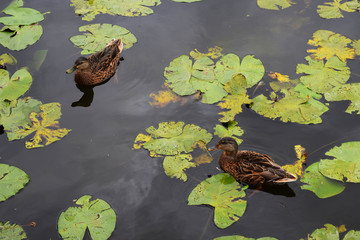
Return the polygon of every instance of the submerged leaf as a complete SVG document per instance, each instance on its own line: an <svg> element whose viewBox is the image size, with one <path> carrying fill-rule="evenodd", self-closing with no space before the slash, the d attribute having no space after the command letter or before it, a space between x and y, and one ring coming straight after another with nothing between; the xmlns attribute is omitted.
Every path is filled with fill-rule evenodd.
<svg viewBox="0 0 360 240"><path fill-rule="evenodd" d="M348 46L352 41L348 38L339 34L335 34L334 32L326 30L317 30L313 35L313 39L308 40L308 44L319 48L315 49L310 49L306 52L312 53L312 57L319 59L329 59L334 56L336 56L345 63L347 59L354 59L355 53L354 49L350 49Z"/></svg>
<svg viewBox="0 0 360 240"><path fill-rule="evenodd" d="M242 189L238 182L232 177L226 173L222 173L213 176L203 181L193 189L188 198L188 205L199 205L204 204L213 206L215 208L214 219L215 224L220 228L225 228L229 226L235 222L244 214L246 207L246 201L241 199L245 197L245 191L246 187Z"/></svg>
<svg viewBox="0 0 360 240"><path fill-rule="evenodd" d="M15 100L24 94L30 87L32 83L32 77L28 71L24 68L22 68L14 73L10 79L9 76L9 72L3 69L0 69L0 100L5 100L5 99L10 101Z"/></svg>
<svg viewBox="0 0 360 240"><path fill-rule="evenodd" d="M344 62L340 61L338 57L335 56L330 58L324 65L323 60L319 60L313 59L309 56L305 58L308 61L309 65L301 64L297 64L296 74L303 73L308 74L308 75L300 77L300 81L307 87L319 93L325 93L332 89L333 87L340 86L347 82L350 77L350 70Z"/></svg>
<svg viewBox="0 0 360 240"><path fill-rule="evenodd" d="M360 142L348 142L343 144L339 147L335 147L324 154L335 158L333 160L325 159L320 160L319 167L319 171L325 176L329 178L338 180L343 181L346 179L347 182L360 183Z"/></svg>
<svg viewBox="0 0 360 240"><path fill-rule="evenodd" d="M178 154L180 155L171 156L167 156L164 158L163 165L164 170L166 175L172 178L176 178L180 179L185 182L187 181L187 175L185 174L185 170L191 167L196 167L196 163L192 162L191 163L192 157L190 154Z"/></svg>
<svg viewBox="0 0 360 240"><path fill-rule="evenodd" d="M345 112L350 114L354 112L358 114L360 114L360 83L353 83L351 84L347 84L340 86L338 86L332 89L324 95L327 101L340 101L347 100L351 101L351 102L349 106L346 110Z"/></svg>
<svg viewBox="0 0 360 240"><path fill-rule="evenodd" d="M273 10L277 10L284 9L289 7L293 4L296 4L289 0L257 0L257 3L260 8L268 9Z"/></svg>
<svg viewBox="0 0 360 240"><path fill-rule="evenodd" d="M168 105L171 102L175 103L180 101L182 105L183 104L186 102L186 99L184 99L175 94L173 91L169 90L161 90L156 93L152 93L150 94L150 98L152 98L152 100L149 104L154 107L164 107Z"/></svg>
<svg viewBox="0 0 360 240"><path fill-rule="evenodd" d="M14 195L24 187L29 181L29 177L25 172L18 168L13 166L10 166L6 164L0 164L0 201L4 201ZM0 239L2 239L1 236Z"/></svg>
<svg viewBox="0 0 360 240"><path fill-rule="evenodd" d="M34 25L18 26L7 26L3 27L0 31L0 44L9 49L18 51L24 49L28 46L33 44L39 40L43 32L43 30L41 26L37 24L32 24Z"/></svg>
<svg viewBox="0 0 360 240"><path fill-rule="evenodd" d="M219 136L219 138L227 137L231 137L235 139L238 145L240 145L241 144L243 140L235 136L242 136L244 132L237 124L239 123L235 121L231 121L227 123L227 127L226 129L223 125L219 125L219 124L214 127L215 132L213 133L218 136Z"/></svg>
<svg viewBox="0 0 360 240"><path fill-rule="evenodd" d="M319 162L316 162L305 169L305 174L304 172L303 176L300 181L304 183L305 183L305 185L301 185L301 189L308 190L313 192L320 198L327 198L338 194L342 192L345 188L344 184L338 181L333 180L326 177L319 172Z"/></svg>
<svg viewBox="0 0 360 240"><path fill-rule="evenodd" d="M24 231L22 227L16 224L10 224L10 222L5 222L7 223L0 222L0 239L5 240L18 240L27 239L26 233Z"/></svg>
<svg viewBox="0 0 360 240"><path fill-rule="evenodd" d="M85 195L76 201L76 204L81 207L69 207L66 211L61 213L58 222L58 229L59 233L63 239L83 239L86 229L88 229L90 233L92 239L97 240L104 239L108 239L111 235L115 228L116 220L116 215L114 211L109 204L104 201L100 199L96 199L92 201L88 201L92 198L88 195Z"/></svg>
<svg viewBox="0 0 360 240"><path fill-rule="evenodd" d="M105 24L92 24L79 27L79 32L86 32L81 35L71 36L70 41L76 46L83 49L81 53L84 55L94 53L103 50L109 42L113 39L117 39L121 38L124 46L124 49L128 49L134 45L137 41L136 37L127 29L117 25Z"/></svg>
<svg viewBox="0 0 360 240"><path fill-rule="evenodd" d="M300 177L303 175L303 164L305 163L307 156L306 150L301 145L297 145L294 147L298 160L294 164L290 164L288 165L282 166L285 170L291 173Z"/></svg>

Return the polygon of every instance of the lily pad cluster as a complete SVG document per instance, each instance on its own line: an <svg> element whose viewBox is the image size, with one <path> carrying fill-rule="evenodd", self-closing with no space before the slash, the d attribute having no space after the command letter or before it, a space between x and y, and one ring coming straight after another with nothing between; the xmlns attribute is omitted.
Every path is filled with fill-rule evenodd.
<svg viewBox="0 0 360 240"><path fill-rule="evenodd" d="M163 122L158 124L158 129L152 126L146 129L147 134L140 133L136 138L134 144L134 149L138 149L143 148L149 151L151 157L161 157L165 156L163 163L163 165L165 172L168 176L177 178L187 182L187 177L184 171L189 168L196 166L196 162L192 160L192 156L188 153L192 152L195 147L202 146L206 149L206 144L210 142L212 138L212 134L201 128L193 124L186 124L183 122Z"/></svg>
<svg viewBox="0 0 360 240"><path fill-rule="evenodd" d="M303 189L309 190L315 193L320 198L327 198L341 193L345 188L344 182L360 183L360 161L359 157L360 149L360 142L347 142L338 147L335 147L324 154L334 159L322 159L319 161L314 163L304 170L306 171L300 181L306 184L300 187Z"/></svg>
<svg viewBox="0 0 360 240"><path fill-rule="evenodd" d="M0 21L4 26L0 30L0 44L9 49L18 51L24 49L28 46L33 44L39 40L43 32L42 26L37 23L41 22L44 18L44 14L43 14L36 10L31 8L23 8L23 0L14 0L4 9L1 12L9 16L0 17Z"/></svg>
<svg viewBox="0 0 360 240"><path fill-rule="evenodd" d="M342 229L338 228L331 224L325 224L323 228L316 229L311 235L306 238L307 239L311 240L320 239L325 239L340 240L339 232L340 233L347 231L344 228L342 232ZM360 231L353 230L349 230L342 239L344 240L359 239L360 237ZM303 240L305 239L301 239L299 240Z"/></svg>
<svg viewBox="0 0 360 240"><path fill-rule="evenodd" d="M58 120L61 115L61 105L58 103L54 103L42 104L41 101L28 97L19 98L24 94L25 94L32 84L32 77L25 67L18 70L10 77L10 73L4 69L0 69L0 125L2 125L10 141L22 139L35 132L35 136L29 141L25 143L26 148L31 148L42 147L50 144L63 138L71 130L64 128L60 128Z"/></svg>

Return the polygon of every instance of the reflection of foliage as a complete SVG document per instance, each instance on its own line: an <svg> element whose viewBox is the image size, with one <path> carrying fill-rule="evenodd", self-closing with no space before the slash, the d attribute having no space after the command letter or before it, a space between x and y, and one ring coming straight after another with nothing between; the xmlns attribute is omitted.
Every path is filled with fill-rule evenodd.
<svg viewBox="0 0 360 240"><path fill-rule="evenodd" d="M10 222L5 222L7 223L0 222L0 239L9 240L16 240L27 239L26 233L24 231L22 227L16 224L10 224Z"/></svg>
<svg viewBox="0 0 360 240"><path fill-rule="evenodd" d="M320 240L324 239L339 240L339 234L347 230L345 229L343 225L339 227L338 228L331 224L325 224L323 228L316 229L311 235L306 238L306 239L311 240ZM351 230L344 236L343 240L359 239L360 237L360 231Z"/></svg>
<svg viewBox="0 0 360 240"><path fill-rule="evenodd" d="M290 0L257 0L257 3L260 8L268 9L273 10L277 10L284 9L289 7L293 4L295 4Z"/></svg>
<svg viewBox="0 0 360 240"><path fill-rule="evenodd" d="M344 17L340 10L342 10L348 12L355 12L359 7L360 9L360 4L357 0L353 1L347 1L342 3L341 4L342 0L334 0L334 2L325 2L324 5L319 5L317 11L320 16L321 17L327 19L340 18Z"/></svg>
<svg viewBox="0 0 360 240"><path fill-rule="evenodd" d="M7 6L2 12L10 16L0 18L0 23L3 23L5 25L0 31L0 44L12 50L20 50L24 49L29 45L33 44L40 39L43 30L41 26L36 24L44 19L43 14L42 14L36 10L29 8L22 8L23 4L23 0L15 0Z"/></svg>
<svg viewBox="0 0 360 240"><path fill-rule="evenodd" d="M241 144L243 140L235 136L242 136L244 132L238 125L237 127L238 122L234 121L231 121L227 123L227 128L226 128L222 125L216 125L214 128L215 131L214 134L215 135L219 136L219 138L227 137L231 137L235 139L238 145L240 145Z"/></svg>
<svg viewBox="0 0 360 240"><path fill-rule="evenodd" d="M133 44L137 42L136 38L130 31L125 28L116 25L106 24L92 24L88 25L82 26L79 29L80 32L86 32L81 35L71 36L70 41L76 46L83 49L82 54L88 54L96 52L101 50L105 48L107 44L113 39L117 39L121 38L124 45L124 49L127 49L133 46Z"/></svg>
<svg viewBox="0 0 360 240"><path fill-rule="evenodd" d="M222 173L211 177L203 181L193 189L188 198L188 205L200 205L204 204L213 206L215 208L214 219L215 224L220 228L225 228L229 226L235 222L244 214L246 207L246 201L241 199L245 197L245 191L246 187L242 189L239 183L232 177L226 173Z"/></svg>
<svg viewBox="0 0 360 240"><path fill-rule="evenodd" d="M304 73L308 75L300 77L300 81L307 87L314 91L321 93L325 93L334 87L339 86L345 83L349 79L350 75L350 70L344 62L340 61L338 57L335 56L330 58L324 65L323 60L319 60L313 59L309 55L305 59L308 61L308 65L298 63L296 73Z"/></svg>
<svg viewBox="0 0 360 240"><path fill-rule="evenodd" d="M300 145L295 145L294 147L298 160L293 164L282 166L285 170L291 173L300 177L303 175L303 166L306 160L307 156L306 150Z"/></svg>
<svg viewBox="0 0 360 240"><path fill-rule="evenodd" d="M27 184L29 180L29 176L23 171L20 169L13 166L10 166L6 164L0 164L0 201L4 201L10 197L14 195L23 188Z"/></svg>
<svg viewBox="0 0 360 240"><path fill-rule="evenodd" d="M312 53L312 57L319 59L329 59L334 56L336 56L345 63L347 59L354 59L355 52L354 49L349 48L348 46L352 41L348 38L339 34L335 34L334 32L326 30L317 30L313 35L313 39L308 40L308 44L319 48L315 49L310 49L306 52Z"/></svg>
<svg viewBox="0 0 360 240"><path fill-rule="evenodd" d="M95 16L101 13L113 15L119 15L131 17L140 16L145 16L153 13L153 10L148 7L155 6L161 4L161 0L124 0L120 1L114 0L95 0L91 1L85 0L71 0L71 4L75 9L75 13L79 15L83 15L82 20L89 21L94 20Z"/></svg>
<svg viewBox="0 0 360 240"><path fill-rule="evenodd" d="M345 112L350 114L354 112L358 114L360 114L360 83L353 83L351 84L347 84L340 86L334 88L328 92L324 95L327 101L338 101L349 100L352 102L351 103Z"/></svg>
<svg viewBox="0 0 360 240"><path fill-rule="evenodd" d="M104 201L100 199L96 199L92 201L88 201L92 198L88 195L85 195L76 201L76 205L80 205L80 207L69 207L66 211L61 213L58 222L58 230L63 239L83 239L86 229L88 229L90 233L92 239L108 239L111 235L115 228L116 220L116 215L114 211L109 204Z"/></svg>

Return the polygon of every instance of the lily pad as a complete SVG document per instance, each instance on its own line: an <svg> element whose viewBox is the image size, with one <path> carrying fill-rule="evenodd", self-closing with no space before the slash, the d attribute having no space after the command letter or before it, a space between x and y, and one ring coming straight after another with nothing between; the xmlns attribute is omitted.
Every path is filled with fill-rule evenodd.
<svg viewBox="0 0 360 240"><path fill-rule="evenodd" d="M220 228L225 228L229 226L235 222L244 214L246 207L246 201L241 199L245 197L245 193L244 190L248 187L241 188L240 184L232 177L226 173L222 173L213 176L203 181L193 189L188 198L188 205L203 205L201 204L209 205L215 208L214 219L215 224Z"/></svg>
<svg viewBox="0 0 360 240"><path fill-rule="evenodd" d="M165 172L166 175L172 178L176 178L180 179L185 182L187 181L187 175L185 174L185 170L191 167L196 167L196 166L195 162L192 162L192 156L189 154L178 154L180 155L171 156L167 156L164 158L163 165Z"/></svg>
<svg viewBox="0 0 360 240"><path fill-rule="evenodd" d="M223 49L221 47L217 46L216 46L212 48L209 48L207 53L202 53L200 52L196 49L190 52L190 55L193 59L197 60L203 57L210 57L211 59L215 59L219 58L224 55L221 53Z"/></svg>
<svg viewBox="0 0 360 240"><path fill-rule="evenodd" d="M83 16L81 20L89 21L94 20L95 16L102 13L106 14L115 15L119 15L131 17L140 16L145 16L153 13L153 11L150 7L159 5L162 2L159 0L123 0L120 2L116 0L95 0L91 1L83 0L71 0L71 4L69 4L75 8L75 13Z"/></svg>
<svg viewBox="0 0 360 240"><path fill-rule="evenodd" d="M32 83L32 77L28 71L27 72L26 68L22 68L14 73L10 79L9 74L9 72L3 69L0 69L0 99L12 101L13 100L15 100L24 94L30 87Z"/></svg>
<svg viewBox="0 0 360 240"><path fill-rule="evenodd" d="M25 172L20 169L13 166L10 166L6 164L0 164L0 201L4 201L14 195L23 188L28 183L30 178L29 177Z"/></svg>
<svg viewBox="0 0 360 240"><path fill-rule="evenodd" d="M18 51L26 48L27 46L32 45L39 40L42 35L43 31L42 27L41 26L37 24L32 24L34 25L18 26L4 26L0 31L0 44L9 49Z"/></svg>
<svg viewBox="0 0 360 240"><path fill-rule="evenodd" d="M282 166L286 171L291 173L300 177L303 175L303 166L306 160L307 156L306 150L300 145L295 145L294 147L298 160L293 164Z"/></svg>
<svg viewBox="0 0 360 240"><path fill-rule="evenodd" d="M4 53L6 54L2 54L0 57L0 67L2 66L6 66L4 65L8 64L12 65L17 64L17 60L10 54L8 53Z"/></svg>
<svg viewBox="0 0 360 240"><path fill-rule="evenodd" d="M332 160L326 159L322 159L319 164L319 171L326 177L340 181L344 181L346 177L346 182L360 183L360 142L348 142L343 144L339 147L335 147L324 154L335 158Z"/></svg>
<svg viewBox="0 0 360 240"><path fill-rule="evenodd" d="M289 7L293 4L296 4L290 0L257 0L257 3L260 8L262 8L272 10L277 10L284 9Z"/></svg>
<svg viewBox="0 0 360 240"><path fill-rule="evenodd" d="M359 231L352 230L348 232L343 239L344 240L351 240L360 239L360 231Z"/></svg>
<svg viewBox="0 0 360 240"><path fill-rule="evenodd" d="M331 224L325 224L324 226L326 227L318 229L317 229L312 233L308 239L311 240L318 240L327 239L338 240L339 238L339 234L337 228Z"/></svg>
<svg viewBox="0 0 360 240"><path fill-rule="evenodd" d="M346 37L327 30L317 30L313 35L313 39L308 40L308 44L319 48L315 49L311 49L307 50L308 53L312 53L312 58L323 59L329 59L334 56L337 56L341 61L346 62L347 59L354 59L355 53L354 49L349 48L348 45L353 41Z"/></svg>
<svg viewBox="0 0 360 240"><path fill-rule="evenodd" d="M0 222L0 239L5 240L18 240L27 239L26 233L24 231L22 227L16 224L10 224L10 222L5 222L7 223Z"/></svg>
<svg viewBox="0 0 360 240"><path fill-rule="evenodd" d="M163 122L158 124L158 129L152 126L146 129L146 133L150 134L151 138L146 139L142 136L143 147L151 152L155 153L159 155L176 155L180 153L188 153L193 151L193 146L196 142L201 141L206 144L211 141L212 135L205 130L196 125L190 124L185 125L184 122ZM141 134L145 136L147 135Z"/></svg>
<svg viewBox="0 0 360 240"><path fill-rule="evenodd" d="M23 0L15 0L3 10L1 11L4 13L12 16L5 17L1 17L0 19L0 23L10 26L10 25L14 25L18 26L23 25L29 25L40 22L40 21L44 20L44 18L43 14L36 10L31 8L22 8L23 4Z"/></svg>
<svg viewBox="0 0 360 240"><path fill-rule="evenodd" d="M320 17L327 19L339 18L343 18L344 17L342 13L341 14L341 10L348 12L355 12L357 7L360 7L360 3L356 1L357 2L353 1L355 6L349 6L349 2L345 2L341 3L343 1L341 0L335 0L332 2L325 2L324 5L319 5L317 11Z"/></svg>
<svg viewBox="0 0 360 240"><path fill-rule="evenodd" d="M250 238L238 235L235 235L231 236L227 236L219 237L212 240L277 240L276 238L270 237L255 238Z"/></svg>
<svg viewBox="0 0 360 240"><path fill-rule="evenodd" d="M83 49L81 54L85 55L97 52L105 48L107 44L113 39L117 39L121 38L124 46L124 49L128 49L134 45L137 41L136 37L127 29L117 25L105 24L92 24L79 27L79 32L86 32L81 35L77 35L70 38L70 41L76 46Z"/></svg>
<svg viewBox="0 0 360 240"><path fill-rule="evenodd" d="M332 89L324 95L327 101L340 101L347 100L351 101L350 105L349 106L346 110L345 112L350 114L354 112L355 113L360 114L360 83L353 83L351 84L347 84L340 86L338 86Z"/></svg>
<svg viewBox="0 0 360 240"><path fill-rule="evenodd" d="M88 229L93 240L103 240L108 239L111 235L115 228L116 220L116 215L114 211L109 204L104 201L100 199L96 199L91 201L92 196L86 195L76 201L76 204L81 207L69 207L66 211L61 213L58 222L58 229L59 233L63 239L83 239L86 229Z"/></svg>
<svg viewBox="0 0 360 240"><path fill-rule="evenodd" d="M243 140L235 136L242 136L244 132L237 124L239 123L235 121L231 121L226 124L227 126L227 128L222 125L219 125L219 124L214 127L214 134L218 136L219 136L219 138L227 137L231 137L235 139L238 145L240 145L241 144Z"/></svg>
<svg viewBox="0 0 360 240"><path fill-rule="evenodd" d="M59 128L59 124L58 120L61 115L61 105L58 103L49 103L40 106L41 113L31 112L29 117L32 123L32 126L28 126L24 128L14 131L12 140L24 138L34 132L36 132L34 137L29 141L25 143L26 148L32 148L43 147L48 145L59 140L68 134L71 130L64 128Z"/></svg>
<svg viewBox="0 0 360 240"><path fill-rule="evenodd" d="M300 181L306 184L301 186L301 189L308 190L313 192L320 198L327 198L339 194L343 191L344 191L345 187L343 183L335 180L329 179L319 172L319 162L316 162L305 169L305 174L304 172L303 176Z"/></svg>
<svg viewBox="0 0 360 240"><path fill-rule="evenodd" d="M360 55L360 40L354 40L352 44L353 49L354 47L355 53L356 55Z"/></svg>
<svg viewBox="0 0 360 240"><path fill-rule="evenodd" d="M342 85L347 82L350 77L350 70L344 62L340 61L338 57L335 56L330 58L324 65L323 60L319 60L313 59L309 55L305 59L308 61L309 65L301 64L297 65L296 74L304 73L308 75L300 77L300 81L307 87L316 92L321 93L326 93L334 87Z"/></svg>
<svg viewBox="0 0 360 240"><path fill-rule="evenodd" d="M203 1L201 0L171 0L175 2L180 2L189 3Z"/></svg>

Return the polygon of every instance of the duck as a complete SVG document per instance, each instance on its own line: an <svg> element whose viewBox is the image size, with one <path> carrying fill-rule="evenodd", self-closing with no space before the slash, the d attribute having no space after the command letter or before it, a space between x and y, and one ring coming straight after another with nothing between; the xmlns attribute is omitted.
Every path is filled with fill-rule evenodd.
<svg viewBox="0 0 360 240"><path fill-rule="evenodd" d="M123 43L121 39L112 39L106 46L103 50L95 53L86 57L80 56L75 62L72 68L69 69L65 72L69 74L76 70L75 77L75 81L78 85L83 86L95 86L103 83L110 79L115 73L120 60L120 55L123 49Z"/></svg>
<svg viewBox="0 0 360 240"><path fill-rule="evenodd" d="M221 169L235 178L238 182L246 184L252 187L257 187L279 185L297 181L296 175L288 172L275 162L271 157L266 154L259 153L254 151L242 150L238 150L238 146L236 140L231 137L224 137L217 143L216 147L209 149L209 151L220 149L224 151L219 158L219 164Z"/></svg>

